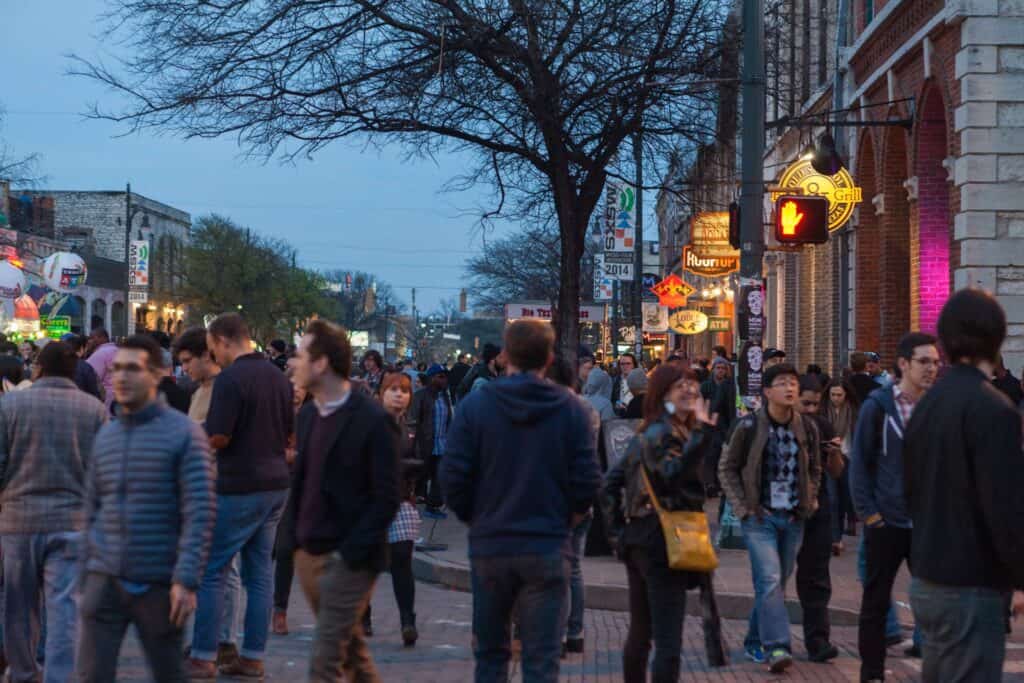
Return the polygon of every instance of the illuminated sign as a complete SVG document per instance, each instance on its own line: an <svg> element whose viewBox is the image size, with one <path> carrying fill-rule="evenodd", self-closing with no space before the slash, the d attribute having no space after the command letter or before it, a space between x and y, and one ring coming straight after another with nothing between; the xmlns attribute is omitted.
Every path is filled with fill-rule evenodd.
<svg viewBox="0 0 1024 683"><path fill-rule="evenodd" d="M698 334L707 330L709 323L709 319L707 315L700 311L684 309L673 312L670 316L669 321L669 325L676 333L687 335L691 335Z"/></svg>
<svg viewBox="0 0 1024 683"><path fill-rule="evenodd" d="M829 217L829 202L822 196L798 196L782 195L776 200L775 223L775 239L782 244L825 244L829 237L828 223Z"/></svg>
<svg viewBox="0 0 1024 683"><path fill-rule="evenodd" d="M731 329L731 325L732 321L730 317L724 316L709 316L708 332L729 332Z"/></svg>
<svg viewBox="0 0 1024 683"><path fill-rule="evenodd" d="M689 295L693 294L696 290L677 275L671 274L652 288L651 291L657 295L660 305L668 307L680 307L686 305L687 299Z"/></svg>
<svg viewBox="0 0 1024 683"><path fill-rule="evenodd" d="M740 263L739 252L735 252L736 255L717 255L703 253L690 246L684 246L682 254L682 265L683 269L695 275L706 277L716 277L733 273L739 270Z"/></svg>
<svg viewBox="0 0 1024 683"><path fill-rule="evenodd" d="M828 199L828 230L834 231L842 227L849 219L856 204L862 202L862 188L856 186L852 177L844 167L833 176L826 176L814 170L809 159L801 159L788 166L778 182L778 192L772 192L773 204L780 197L787 194L796 194L820 196Z"/></svg>

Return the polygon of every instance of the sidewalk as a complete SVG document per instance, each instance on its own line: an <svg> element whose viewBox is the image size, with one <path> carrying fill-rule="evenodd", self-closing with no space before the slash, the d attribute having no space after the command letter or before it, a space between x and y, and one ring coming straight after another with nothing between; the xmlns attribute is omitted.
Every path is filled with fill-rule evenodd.
<svg viewBox="0 0 1024 683"><path fill-rule="evenodd" d="M466 527L450 513L448 519L439 521L433 535L434 542L448 544L448 550L440 552L415 552L413 567L417 579L466 591L470 590ZM715 571L715 586L723 618L747 619L753 605L753 592L748 555L745 550L719 550L720 567ZM586 606L592 609L623 611L628 609L626 574L624 565L612 557L585 557L583 563L583 572L586 588ZM843 538L846 549L842 556L833 558L831 564L833 594L830 606L833 624L839 626L856 626L861 600L861 585L857 579L856 562L860 537L847 537ZM899 606L901 623L912 624L913 620L909 605L909 575L904 567L897 578L892 597ZM788 584L788 604L793 623L800 623L802 616L796 596L794 577ZM713 534L717 534L717 500L708 502L707 511ZM430 532L434 520L423 518L424 539ZM691 601L692 613L696 614L695 601Z"/></svg>

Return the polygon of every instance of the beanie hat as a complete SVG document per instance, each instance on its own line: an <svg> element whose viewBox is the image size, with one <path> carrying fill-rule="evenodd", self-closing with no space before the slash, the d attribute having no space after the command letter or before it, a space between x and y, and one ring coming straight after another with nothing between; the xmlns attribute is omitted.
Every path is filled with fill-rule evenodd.
<svg viewBox="0 0 1024 683"><path fill-rule="evenodd" d="M731 366L730 362L726 359L720 356L716 356L712 362L712 369L719 365L724 365L727 367Z"/></svg>
<svg viewBox="0 0 1024 683"><path fill-rule="evenodd" d="M648 387L648 377L644 370L638 368L631 371L628 375L626 379L627 386L631 394L635 395L645 393Z"/></svg>

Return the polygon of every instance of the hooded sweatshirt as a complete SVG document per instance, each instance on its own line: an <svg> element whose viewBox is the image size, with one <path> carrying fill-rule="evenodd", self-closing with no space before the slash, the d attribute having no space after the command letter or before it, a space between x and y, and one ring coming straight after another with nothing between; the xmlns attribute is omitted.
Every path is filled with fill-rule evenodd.
<svg viewBox="0 0 1024 683"><path fill-rule="evenodd" d="M439 478L447 504L469 528L469 555L475 557L568 552L571 515L588 511L601 482L586 406L565 388L525 373L493 380L461 402L448 435L447 450L440 463Z"/></svg>
<svg viewBox="0 0 1024 683"><path fill-rule="evenodd" d="M593 367L583 388L583 397L599 414L602 422L617 417L611 402L612 384L611 378L603 369Z"/></svg>

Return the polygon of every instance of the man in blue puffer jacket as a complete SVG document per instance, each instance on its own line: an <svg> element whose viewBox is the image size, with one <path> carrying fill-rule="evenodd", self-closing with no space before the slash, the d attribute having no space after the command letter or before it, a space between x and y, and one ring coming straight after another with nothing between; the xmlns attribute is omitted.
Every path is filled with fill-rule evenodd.
<svg viewBox="0 0 1024 683"><path fill-rule="evenodd" d="M134 623L146 655L152 677L159 682L184 681L184 661L182 655L182 627L196 605L196 593L207 559L216 516L215 473L206 435L199 425L156 399L162 364L162 351L152 337L136 335L121 343L112 362L113 389L118 406L117 418L102 428L96 438L86 500L86 537L81 588L81 636L78 655L79 680L85 683L115 682L118 653L128 625Z"/></svg>

